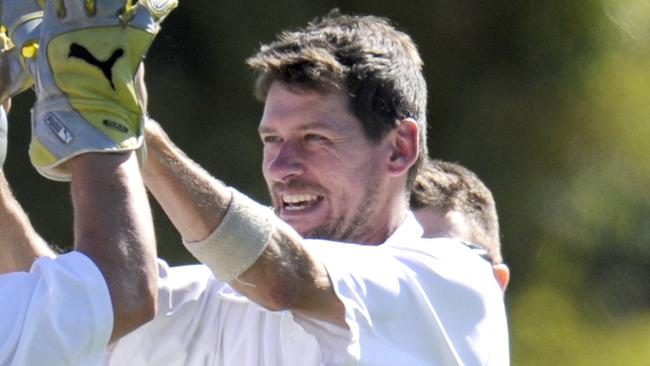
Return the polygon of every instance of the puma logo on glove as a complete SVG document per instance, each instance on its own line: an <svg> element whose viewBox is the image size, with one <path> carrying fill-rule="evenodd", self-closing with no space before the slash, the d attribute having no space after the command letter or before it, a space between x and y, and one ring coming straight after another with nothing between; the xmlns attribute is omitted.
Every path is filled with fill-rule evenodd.
<svg viewBox="0 0 650 366"><path fill-rule="evenodd" d="M89 64L99 68L110 83L113 90L116 90L112 79L112 68L119 58L124 55L124 51L120 48L114 51L110 57L105 61L100 61L83 46L76 43L72 43L69 50L68 57L75 57L83 60Z"/></svg>

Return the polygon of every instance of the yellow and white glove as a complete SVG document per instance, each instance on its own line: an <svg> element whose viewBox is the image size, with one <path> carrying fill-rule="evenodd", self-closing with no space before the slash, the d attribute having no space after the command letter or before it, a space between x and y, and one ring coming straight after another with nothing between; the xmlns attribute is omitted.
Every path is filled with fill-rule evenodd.
<svg viewBox="0 0 650 366"><path fill-rule="evenodd" d="M43 13L35 1L31 0L0 0L0 47L2 51L2 68L0 72L0 99L5 99L16 95L33 85L32 72L34 70L38 48L38 39L40 35L40 26Z"/></svg>
<svg viewBox="0 0 650 366"><path fill-rule="evenodd" d="M4 103L9 98L29 88L33 83L32 75L30 68L34 69L38 47L37 42L40 35L40 27L42 12L35 1L15 0L0 0L0 102ZM8 124L6 112L3 106L0 106L0 171L2 169L6 156L8 141Z"/></svg>
<svg viewBox="0 0 650 366"><path fill-rule="evenodd" d="M42 0L45 4L35 75L37 100L32 111L32 140L30 146L30 156L32 163L41 174L50 179L64 181L70 179L66 161L77 155L88 152L118 152L138 149L143 144L144 110L137 97L134 82L136 72L154 38L160 29L160 22L178 5L176 0L66 0Z"/></svg>

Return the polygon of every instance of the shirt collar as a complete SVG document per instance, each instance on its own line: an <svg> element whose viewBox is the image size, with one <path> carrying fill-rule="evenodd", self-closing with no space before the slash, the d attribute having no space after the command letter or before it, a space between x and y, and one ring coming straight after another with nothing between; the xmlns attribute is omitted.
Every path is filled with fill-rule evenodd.
<svg viewBox="0 0 650 366"><path fill-rule="evenodd" d="M392 244L407 242L414 239L418 239L422 237L424 231L422 227L417 220L411 211L408 211L403 221L393 233L382 245L394 245Z"/></svg>

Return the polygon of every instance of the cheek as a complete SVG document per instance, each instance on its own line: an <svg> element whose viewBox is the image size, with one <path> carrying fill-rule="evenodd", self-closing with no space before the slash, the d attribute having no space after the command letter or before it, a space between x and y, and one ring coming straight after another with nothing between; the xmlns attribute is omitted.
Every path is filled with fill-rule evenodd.
<svg viewBox="0 0 650 366"><path fill-rule="evenodd" d="M262 160L265 167L267 164L272 158L275 154L275 149L271 147L266 144L263 145L262 154Z"/></svg>
<svg viewBox="0 0 650 366"><path fill-rule="evenodd" d="M268 162L264 160L263 160L261 168L262 174L266 184L269 189L269 191L272 185L272 177L268 168L269 166Z"/></svg>
<svg viewBox="0 0 650 366"><path fill-rule="evenodd" d="M328 179L334 196L337 197L336 201L341 210L345 210L356 209L359 203L364 195L366 187L361 187L363 180L358 176L363 173L357 171L339 171L335 174L329 171L325 178Z"/></svg>
<svg viewBox="0 0 650 366"><path fill-rule="evenodd" d="M271 149L265 147L263 150L262 157L262 161L261 165L262 171L265 177L267 176L270 166L271 162L272 162L275 155L274 154L271 150Z"/></svg>

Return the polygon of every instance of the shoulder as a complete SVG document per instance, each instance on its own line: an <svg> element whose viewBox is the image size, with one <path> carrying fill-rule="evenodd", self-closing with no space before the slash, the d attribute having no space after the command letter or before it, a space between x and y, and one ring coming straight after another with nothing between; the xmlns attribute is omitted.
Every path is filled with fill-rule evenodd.
<svg viewBox="0 0 650 366"><path fill-rule="evenodd" d="M495 329L506 329L502 294L494 277L489 263L459 241L445 238L433 239L405 238L379 246L365 246L322 241L311 241L307 244L316 248L317 256L324 262L336 293L345 306L345 317L350 330L348 349L351 358L355 360L381 354L382 359L373 359L369 361L385 364L395 364L405 360L410 364L429 364L443 360L453 361L459 354L466 364L476 357L477 344L481 345L481 358L491 350L482 345L491 345L489 332ZM426 346L419 347L422 339L430 340ZM392 351L377 353L379 349ZM401 314L396 322L395 314Z"/></svg>
<svg viewBox="0 0 650 366"><path fill-rule="evenodd" d="M83 360L85 364L99 364L104 349L109 340L113 325L113 314L108 288L100 271L89 258L79 252L70 252L55 259L43 258L37 260L29 273L14 273L0 276L0 297L3 319L0 325L0 363L35 364L47 360L53 364L63 364L72 359ZM50 347L38 347L44 344L57 344L56 350ZM3 359L8 354L12 355L11 362Z"/></svg>

